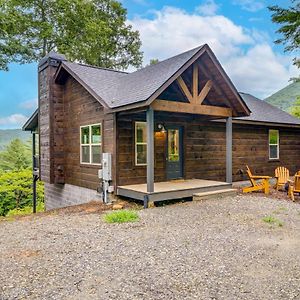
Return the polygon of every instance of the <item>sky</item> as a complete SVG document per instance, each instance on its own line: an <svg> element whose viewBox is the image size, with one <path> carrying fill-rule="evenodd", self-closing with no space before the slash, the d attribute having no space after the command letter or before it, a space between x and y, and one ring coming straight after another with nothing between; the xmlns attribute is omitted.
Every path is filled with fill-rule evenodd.
<svg viewBox="0 0 300 300"><path fill-rule="evenodd" d="M156 58L162 60L198 46L207 43L212 49L236 87L240 91L251 93L257 97L263 99L289 84L289 79L299 75L299 70L291 63L295 54L285 53L282 45L274 44L274 40L280 36L275 32L279 27L271 22L271 15L267 6L276 4L282 7L286 7L291 4L291 0L218 0L182 1L176 0L172 1L136 0L121 0L128 13L128 24L140 32L144 57L143 64L149 63L150 59ZM23 65L11 64L8 72L0 71L0 129L21 127L37 106L37 63Z"/></svg>

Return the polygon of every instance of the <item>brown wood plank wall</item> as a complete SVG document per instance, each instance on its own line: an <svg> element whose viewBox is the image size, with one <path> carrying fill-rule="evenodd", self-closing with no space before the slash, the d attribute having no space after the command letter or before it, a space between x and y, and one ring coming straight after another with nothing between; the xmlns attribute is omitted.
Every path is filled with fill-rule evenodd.
<svg viewBox="0 0 300 300"><path fill-rule="evenodd" d="M64 87L64 133L65 155L65 182L71 184L92 189L96 189L99 185L98 172L99 166L80 164L80 126L98 123L102 123L102 133L103 137L102 142L102 146L103 152L113 152L114 150L113 140L114 136L114 130L113 126L114 122L114 114L109 114L105 115L103 106L88 93L76 80L69 76Z"/></svg>
<svg viewBox="0 0 300 300"><path fill-rule="evenodd" d="M156 124L162 122L165 126L177 124L182 126L184 130L184 178L189 179L195 178L225 181L226 174L225 165L226 167L225 156L226 152L225 135L225 123L220 123L202 120L202 117L160 113L156 112L155 117ZM247 180L245 172L245 164L247 164L252 168L253 172L259 174L274 175L274 169L278 166L283 165L289 168L292 174L300 168L300 130L289 128L270 127L270 129L280 129L280 159L276 161L269 160L268 147L268 126L261 126L233 124L233 181ZM118 184L122 185L146 182L146 166L135 166L134 159L134 121L145 121L145 115L141 113L118 117L118 179ZM155 181L162 181L166 180L165 174L166 146L166 135L159 133L155 133Z"/></svg>

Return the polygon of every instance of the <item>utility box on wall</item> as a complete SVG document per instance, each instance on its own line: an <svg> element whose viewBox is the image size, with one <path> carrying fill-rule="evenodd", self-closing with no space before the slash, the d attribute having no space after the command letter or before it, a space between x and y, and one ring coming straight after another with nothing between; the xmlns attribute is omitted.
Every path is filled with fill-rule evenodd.
<svg viewBox="0 0 300 300"><path fill-rule="evenodd" d="M112 158L111 153L103 153L102 156L102 178L104 181L108 181L112 180Z"/></svg>

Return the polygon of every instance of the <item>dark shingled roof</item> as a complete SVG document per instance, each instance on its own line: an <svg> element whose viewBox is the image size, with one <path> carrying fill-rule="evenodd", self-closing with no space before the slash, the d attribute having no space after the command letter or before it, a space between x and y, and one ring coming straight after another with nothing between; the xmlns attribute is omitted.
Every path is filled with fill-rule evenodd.
<svg viewBox="0 0 300 300"><path fill-rule="evenodd" d="M295 125L300 125L300 119L296 118L276 107L247 93L239 93L251 111L250 116L244 117L239 117L234 119L249 121L258 122L271 123L275 123Z"/></svg>
<svg viewBox="0 0 300 300"><path fill-rule="evenodd" d="M201 46L193 49L170 58L153 65L148 66L132 73L121 72L79 64L63 61L61 65L78 78L97 95L101 98L104 103L110 108L115 108L148 100L156 91L200 50L205 46Z"/></svg>

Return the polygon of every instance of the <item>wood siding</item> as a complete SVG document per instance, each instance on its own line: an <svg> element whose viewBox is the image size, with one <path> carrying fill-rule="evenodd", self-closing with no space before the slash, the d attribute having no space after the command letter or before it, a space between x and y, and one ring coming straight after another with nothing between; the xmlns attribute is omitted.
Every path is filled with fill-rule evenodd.
<svg viewBox="0 0 300 300"><path fill-rule="evenodd" d="M195 178L225 181L226 175L226 146L225 123L214 122L201 119L201 117L196 117L183 115L167 114L155 112L155 128L157 128L157 124L162 122L166 127L177 124L183 126L184 160L184 179L190 179ZM275 167L283 165L289 168L292 174L300 168L300 130L295 129L270 127L270 129L279 129L280 133L280 160L269 160L268 139L268 127L264 126L247 125L233 124L233 181L247 180L245 169L245 164L248 164L252 169L254 173L273 176ZM146 182L146 166L135 166L134 157L135 153L134 136L134 121L145 121L145 114L141 113L118 117L118 185L134 184ZM155 182L166 180L165 162L166 160L166 134L156 132L155 135Z"/></svg>
<svg viewBox="0 0 300 300"><path fill-rule="evenodd" d="M64 131L65 157L65 182L71 184L92 189L98 189L100 181L98 177L98 170L102 167L95 165L80 164L80 126L98 123L102 123L102 148L103 152L107 152L114 153L114 114L104 114L104 109L97 100L90 95L76 80L69 76L64 87Z"/></svg>

